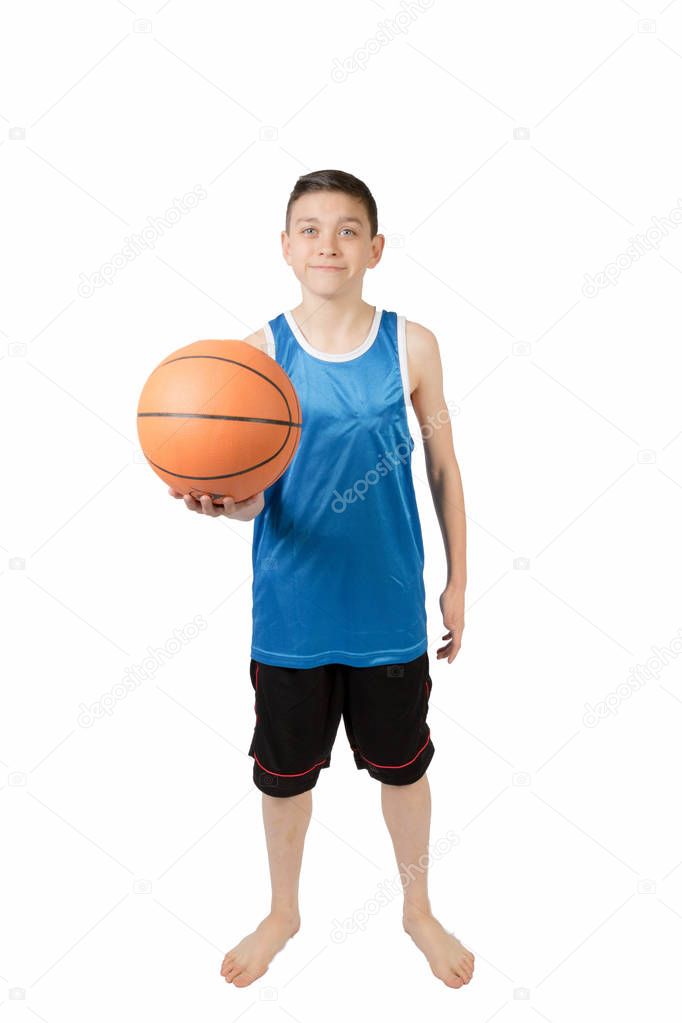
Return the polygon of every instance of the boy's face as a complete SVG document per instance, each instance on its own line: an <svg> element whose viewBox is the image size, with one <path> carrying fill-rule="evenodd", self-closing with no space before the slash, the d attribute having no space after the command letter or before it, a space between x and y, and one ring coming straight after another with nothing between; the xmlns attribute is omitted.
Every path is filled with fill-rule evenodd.
<svg viewBox="0 0 682 1023"><path fill-rule="evenodd" d="M295 201L290 212L290 233L281 231L283 255L304 288L315 294L328 297L357 288L357 294L361 295L362 281L366 269L375 267L381 258L385 240L383 235L378 234L371 240L368 217L362 202L341 192L324 192L307 193Z"/></svg>

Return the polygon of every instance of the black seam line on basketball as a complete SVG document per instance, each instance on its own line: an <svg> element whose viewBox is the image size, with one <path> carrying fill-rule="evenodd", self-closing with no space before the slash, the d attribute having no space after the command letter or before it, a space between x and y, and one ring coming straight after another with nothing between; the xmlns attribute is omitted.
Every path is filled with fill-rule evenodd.
<svg viewBox="0 0 682 1023"><path fill-rule="evenodd" d="M286 406L287 412L291 417L291 410L286 396L279 386L264 373L261 372L249 365L236 360L221 356L201 354L203 355L192 355L180 356L169 359L160 364L159 369L174 362L189 359L200 359L207 358L230 363L239 366L252 372L261 377L274 387L280 394Z"/></svg>
<svg viewBox="0 0 682 1023"><path fill-rule="evenodd" d="M244 363L225 357L209 355L191 355L189 356L179 356L168 360L160 365L157 369L176 361L193 358L210 358L234 364L251 371L265 380L280 394L285 405L289 418L287 433L285 438L279 449L263 462L235 473L219 476L205 477L179 474L159 466L151 460L147 454L143 452L150 464L164 472L179 479L200 479L204 480L219 479L224 479L243 474L268 463L278 456L287 445L291 435L291 409L287 397L279 386L265 374ZM300 419L301 411L297 393L293 390ZM276 479L283 475L283 469Z"/></svg>
<svg viewBox="0 0 682 1023"><path fill-rule="evenodd" d="M261 462L234 473L222 474L211 476L202 476L194 474L180 474L156 464L143 450L144 454L152 466L177 478L182 479L212 480L225 479L240 475L261 467L276 459L287 446L293 432L289 426L284 440L278 449L270 456Z"/></svg>
<svg viewBox="0 0 682 1023"><path fill-rule="evenodd" d="M261 462L234 473L214 475L215 476L204 476L193 474L180 474L161 466L154 462L143 449L143 453L145 457L153 467L174 477L180 479L211 480L227 479L232 477L244 474L267 464L278 457L287 446L291 437L293 424L289 423L284 424L287 428L286 436L279 449L273 453L270 457ZM282 475L283 471L274 479L278 479Z"/></svg>
<svg viewBox="0 0 682 1023"><path fill-rule="evenodd" d="M190 418L224 420L280 425L290 427L300 428L302 424L285 420L213 414L172 412L139 412L137 417L163 417Z"/></svg>
<svg viewBox="0 0 682 1023"><path fill-rule="evenodd" d="M277 458L281 452L282 448L270 457L260 463L255 464L237 472L222 474L211 476L203 476L196 474L181 474L161 466L154 462L145 454L145 456L153 467L178 479L202 480L207 481L227 479L248 473L265 465Z"/></svg>

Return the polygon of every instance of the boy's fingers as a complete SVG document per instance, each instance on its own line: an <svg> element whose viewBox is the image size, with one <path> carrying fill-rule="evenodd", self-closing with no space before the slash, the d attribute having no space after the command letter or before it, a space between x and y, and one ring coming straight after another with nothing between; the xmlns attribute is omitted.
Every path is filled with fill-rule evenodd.
<svg viewBox="0 0 682 1023"><path fill-rule="evenodd" d="M187 507L191 510L215 517L222 514L230 514L241 508L251 506L261 498L261 492L240 502L236 502L234 498L228 495L215 499L209 494L199 494L197 499L188 493L183 495L170 486L167 493L178 499L183 499Z"/></svg>
<svg viewBox="0 0 682 1023"><path fill-rule="evenodd" d="M203 513L214 517L221 513L214 503L210 495L206 494L202 494L200 498L200 502Z"/></svg>

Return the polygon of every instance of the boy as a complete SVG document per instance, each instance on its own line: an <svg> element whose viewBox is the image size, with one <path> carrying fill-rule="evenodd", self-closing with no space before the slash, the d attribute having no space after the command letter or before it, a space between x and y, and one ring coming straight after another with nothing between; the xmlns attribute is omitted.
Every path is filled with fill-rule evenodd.
<svg viewBox="0 0 682 1023"><path fill-rule="evenodd" d="M243 988L265 973L272 958L299 929L298 888L304 841L312 810L312 791L321 769L327 767L341 715L357 766L381 783L382 810L394 847L404 893L403 927L426 956L433 973L452 989L470 982L475 957L432 916L425 869L408 868L428 861L430 794L426 771L434 752L426 719L430 690L423 577L423 544L409 461L413 446L405 410L412 403L422 428L428 477L445 545L448 577L440 602L448 642L436 652L451 663L459 650L464 623L465 519L462 489L442 387L442 372L437 341L429 330L394 313L372 308L361 297L364 273L379 263L385 240L378 232L376 203L366 185L351 174L329 169L301 176L290 196L281 238L284 257L301 284L302 302L244 340L267 351L289 374L301 402L302 432L298 450L284 475L264 492L244 501L183 498L190 510L253 522L253 631L250 668L257 719L249 753L253 758L253 780L261 792L272 888L271 913L225 956L220 972L226 981Z"/></svg>

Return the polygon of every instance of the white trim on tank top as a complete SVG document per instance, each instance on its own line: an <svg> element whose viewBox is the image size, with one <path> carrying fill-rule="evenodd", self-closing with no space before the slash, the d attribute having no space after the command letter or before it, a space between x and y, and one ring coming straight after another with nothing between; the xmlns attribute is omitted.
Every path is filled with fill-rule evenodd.
<svg viewBox="0 0 682 1023"><path fill-rule="evenodd" d="M406 407L412 407L409 379L406 334L406 317L403 315L397 315L397 332L398 350L400 369L403 386L404 398Z"/></svg>
<svg viewBox="0 0 682 1023"><path fill-rule="evenodd" d="M266 322L264 326L264 330L266 341L266 353L274 360L276 360L276 346L273 332L269 322Z"/></svg>
<svg viewBox="0 0 682 1023"><path fill-rule="evenodd" d="M406 317L402 315L397 315L397 335L399 362L401 376L406 407L413 407L410 392L406 334ZM276 361L276 343L273 331L269 322L265 322L264 327L267 354ZM341 359L354 358L361 354L357 348L342 355ZM306 343L302 346L307 350L311 348L313 353L323 354ZM372 333L374 328L374 321L370 334L360 347L364 348ZM381 310L377 310L380 319Z"/></svg>
<svg viewBox="0 0 682 1023"><path fill-rule="evenodd" d="M284 315L292 333L299 344L305 351L313 357L324 361L335 362L349 361L362 355L370 348L377 336L383 311L377 307L374 316L368 335L360 345L346 353L325 353L309 344L303 335L291 312L285 310Z"/></svg>

